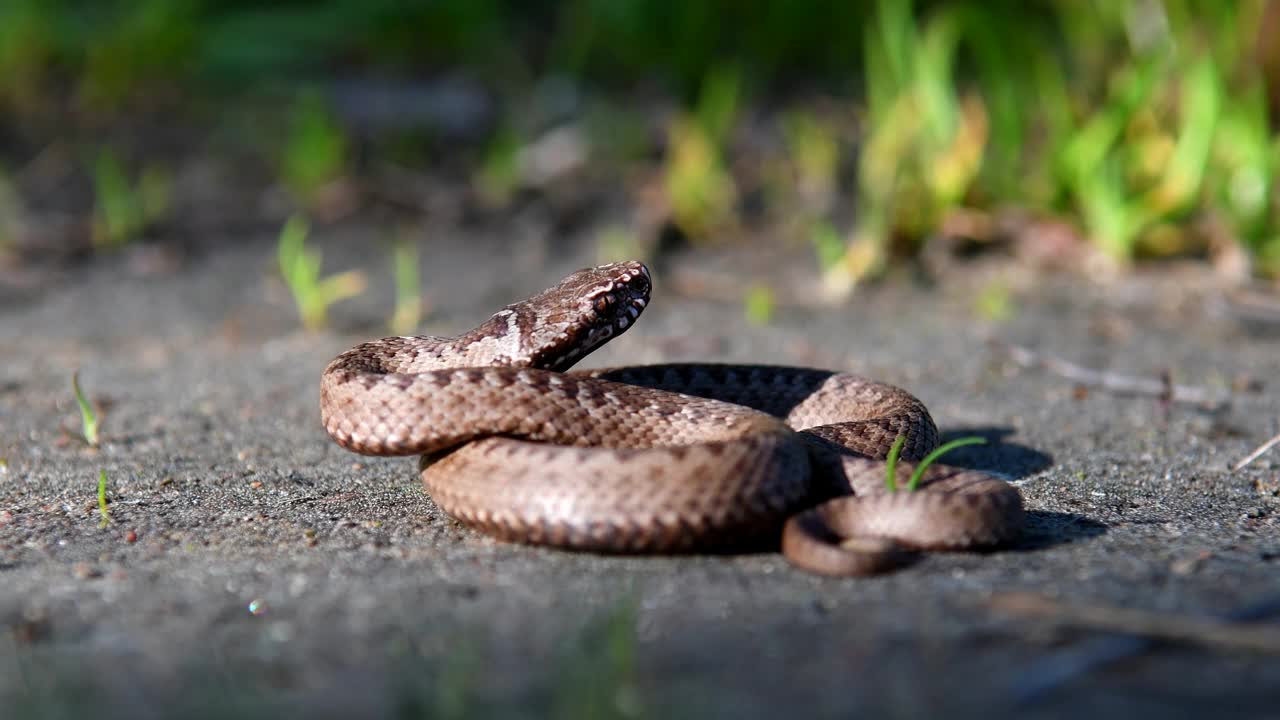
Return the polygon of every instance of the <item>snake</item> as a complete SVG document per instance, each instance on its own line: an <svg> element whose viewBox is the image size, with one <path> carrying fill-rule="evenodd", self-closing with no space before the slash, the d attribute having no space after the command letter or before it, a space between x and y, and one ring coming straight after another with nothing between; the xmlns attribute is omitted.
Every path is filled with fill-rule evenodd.
<svg viewBox="0 0 1280 720"><path fill-rule="evenodd" d="M464 525L504 541L600 553L731 553L780 548L786 560L805 571L834 576L882 573L930 551L982 551L1008 544L1018 536L1025 514L1018 488L987 472L934 463L927 466L915 490L886 483L886 458L896 440L901 448L896 472L907 475L938 445L938 430L923 402L898 387L845 372L773 365L694 363L641 365L569 371L576 362L632 326L651 300L652 278L643 262L628 261L581 269L540 293L501 309L475 328L454 337L400 336L361 343L334 358L321 374L320 403L322 426L339 447L372 456L419 456L419 477L437 507Z"/></svg>

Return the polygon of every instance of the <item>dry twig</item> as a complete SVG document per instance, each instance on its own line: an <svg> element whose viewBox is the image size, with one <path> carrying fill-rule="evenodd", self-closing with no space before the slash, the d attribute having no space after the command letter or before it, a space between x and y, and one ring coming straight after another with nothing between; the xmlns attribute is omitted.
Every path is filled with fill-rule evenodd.
<svg viewBox="0 0 1280 720"><path fill-rule="evenodd" d="M1257 448L1247 456L1232 466L1232 471L1239 471L1261 456L1273 447L1280 443L1280 434L1277 434Z"/></svg>
<svg viewBox="0 0 1280 720"><path fill-rule="evenodd" d="M1201 387L1175 384L1167 372L1159 378L1139 377L1088 368L1056 357L1042 355L1026 347L992 340L992 344L1006 354L1013 362L1022 367L1043 369L1082 386L1099 388L1111 392L1156 397L1166 402L1192 404L1211 411L1217 411L1226 407L1229 402L1228 394Z"/></svg>
<svg viewBox="0 0 1280 720"><path fill-rule="evenodd" d="M1026 705L1078 677L1107 665L1140 655L1152 649L1156 642L1151 636L1104 634L1083 642L1056 651L1037 661L1020 673L1009 690L1018 705ZM1239 623L1262 621L1280 615L1280 597L1271 597L1215 618L1221 621Z"/></svg>
<svg viewBox="0 0 1280 720"><path fill-rule="evenodd" d="M994 608L1017 614L1043 617L1060 624L1088 628L1175 642L1184 642L1204 646L1267 653L1280 653L1280 626L1232 621L1221 619L1090 604L1066 604L1041 595L1029 593L1007 593L993 597L991 603Z"/></svg>

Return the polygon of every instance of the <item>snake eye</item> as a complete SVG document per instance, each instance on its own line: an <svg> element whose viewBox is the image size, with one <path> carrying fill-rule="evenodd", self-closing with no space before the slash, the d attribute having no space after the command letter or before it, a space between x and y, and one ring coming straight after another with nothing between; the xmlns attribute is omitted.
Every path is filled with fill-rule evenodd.
<svg viewBox="0 0 1280 720"><path fill-rule="evenodd" d="M636 292L643 295L648 293L650 289L648 277L642 275L637 276L633 282L633 287Z"/></svg>

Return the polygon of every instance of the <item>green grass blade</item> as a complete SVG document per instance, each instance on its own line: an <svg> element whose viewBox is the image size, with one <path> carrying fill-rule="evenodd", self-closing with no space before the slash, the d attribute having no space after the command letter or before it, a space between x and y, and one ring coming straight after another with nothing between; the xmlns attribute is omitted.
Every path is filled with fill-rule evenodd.
<svg viewBox="0 0 1280 720"><path fill-rule="evenodd" d="M98 418L91 405L84 395L78 382L78 371L73 374L72 382L74 394L80 409L82 421L82 430L85 441L92 447L97 447L99 442L99 436L98 432L99 424Z"/></svg>
<svg viewBox="0 0 1280 720"><path fill-rule="evenodd" d="M824 271L830 271L841 263L845 255L845 241L833 226L827 222L819 222L812 228L810 237L817 256L820 268Z"/></svg>
<svg viewBox="0 0 1280 720"><path fill-rule="evenodd" d="M974 436L957 439L947 443L937 448L929 454L918 464L909 481L907 488L908 492L914 492L928 467L942 455L956 448L971 445L986 444L987 440L981 437Z"/></svg>
<svg viewBox="0 0 1280 720"><path fill-rule="evenodd" d="M743 303L745 316L748 322L755 325L767 325L773 318L776 308L776 298L772 289L768 285L757 284L749 288L745 294Z"/></svg>
<svg viewBox="0 0 1280 720"><path fill-rule="evenodd" d="M108 508L106 495L107 475L105 470L100 470L98 481L98 507L101 518L99 525L100 528L106 528L110 522L110 517Z"/></svg>
<svg viewBox="0 0 1280 720"><path fill-rule="evenodd" d="M1209 160L1222 105L1222 92L1217 68L1211 57L1205 57L1191 68L1183 81L1183 89L1181 101L1182 129L1165 173L1164 181L1158 186L1151 200L1154 210L1161 213L1179 210L1194 200L1210 167Z"/></svg>
<svg viewBox="0 0 1280 720"><path fill-rule="evenodd" d="M298 197L310 202L324 186L340 178L345 171L348 147L347 136L320 94L308 91L303 93L295 104L291 125L280 160L280 173L285 185Z"/></svg>
<svg viewBox="0 0 1280 720"><path fill-rule="evenodd" d="M291 291L297 297L302 281L301 262L304 252L305 239L308 232L308 225L305 219L297 214L289 218L281 231L278 239L277 256L281 274Z"/></svg>
<svg viewBox="0 0 1280 720"><path fill-rule="evenodd" d="M124 246L141 230L141 211L138 198L121 162L113 152L104 149L95 160L92 172L98 223L94 241L98 247L113 248Z"/></svg>
<svg viewBox="0 0 1280 720"><path fill-rule="evenodd" d="M421 320L422 304L418 263L419 259L418 244L402 237L393 244L393 268L396 299L394 312L388 326L392 333L398 335L408 335L416 329Z"/></svg>
<svg viewBox="0 0 1280 720"><path fill-rule="evenodd" d="M897 491L896 475L896 467L900 453L906 439L904 435L899 435L895 440L890 450L886 459L886 486L889 492L893 493Z"/></svg>
<svg viewBox="0 0 1280 720"><path fill-rule="evenodd" d="M703 86L695 110L698 122L713 144L718 149L722 150L737 121L742 87L742 76L738 68L731 65L720 65L709 70L703 80Z"/></svg>
<svg viewBox="0 0 1280 720"><path fill-rule="evenodd" d="M278 240L277 254L281 274L292 295L302 323L307 330L313 330L324 324L324 305L317 310L320 261L318 252L308 250L305 242L310 229L307 220L300 215L292 215L282 228Z"/></svg>

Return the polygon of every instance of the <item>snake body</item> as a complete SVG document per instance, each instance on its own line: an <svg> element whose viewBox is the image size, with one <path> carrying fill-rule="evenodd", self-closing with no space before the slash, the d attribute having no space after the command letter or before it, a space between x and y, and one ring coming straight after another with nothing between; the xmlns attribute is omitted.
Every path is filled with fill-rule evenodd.
<svg viewBox="0 0 1280 720"><path fill-rule="evenodd" d="M918 550L964 550L996 546L1017 536L1023 520L1022 499L1016 487L983 472L931 465L916 492L887 492L883 459L897 436L904 436L902 477L937 444L937 430L924 404L902 389L853 375L807 368L754 365L669 364L567 372L581 357L631 326L649 301L651 280L645 265L632 261L580 270L542 293L504 308L473 330L453 338L391 337L359 345L333 359L321 377L321 416L326 431L344 448L368 455L421 455L421 479L439 507L461 522L504 540L602 552L668 553L779 545L792 564L832 576L884 571Z"/></svg>

